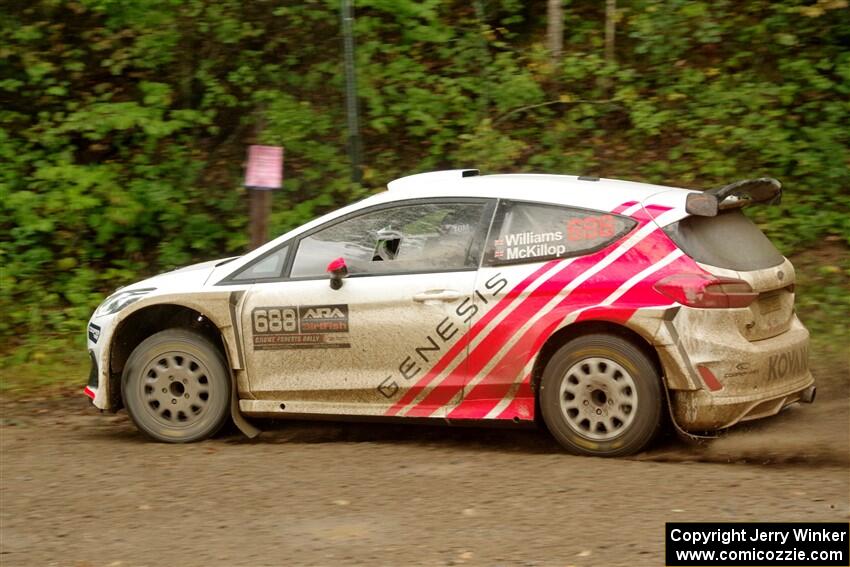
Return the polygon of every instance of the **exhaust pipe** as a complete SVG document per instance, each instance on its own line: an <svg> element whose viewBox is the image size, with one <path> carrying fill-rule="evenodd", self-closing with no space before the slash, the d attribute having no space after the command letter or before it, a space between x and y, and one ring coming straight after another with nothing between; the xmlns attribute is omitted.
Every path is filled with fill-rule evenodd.
<svg viewBox="0 0 850 567"><path fill-rule="evenodd" d="M805 403L811 403L814 401L816 394L816 386L810 386L801 392L800 402Z"/></svg>

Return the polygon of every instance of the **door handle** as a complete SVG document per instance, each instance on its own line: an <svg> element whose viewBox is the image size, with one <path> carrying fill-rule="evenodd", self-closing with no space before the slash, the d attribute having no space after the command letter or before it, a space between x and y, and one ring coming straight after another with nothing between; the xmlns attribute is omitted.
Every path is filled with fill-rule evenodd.
<svg viewBox="0 0 850 567"><path fill-rule="evenodd" d="M423 303L427 305L433 305L442 302L450 303L459 299L463 296L460 292L454 290L434 289L435 290L430 290L414 295L412 299L416 302Z"/></svg>

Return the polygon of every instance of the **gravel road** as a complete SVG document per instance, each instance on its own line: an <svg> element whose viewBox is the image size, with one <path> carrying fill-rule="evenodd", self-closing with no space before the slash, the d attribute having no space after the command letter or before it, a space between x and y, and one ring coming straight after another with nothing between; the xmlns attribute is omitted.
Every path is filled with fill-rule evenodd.
<svg viewBox="0 0 850 567"><path fill-rule="evenodd" d="M849 428L847 388L840 386L811 406L794 408L754 426L742 427L707 445L691 445L671 438L633 459L608 460L564 455L545 431L449 428L399 425L279 422L252 442L232 433L210 441L184 447L146 442L123 415L98 414L82 397L1 401L0 564L49 566L370 565L663 565L663 522L694 520L847 521L850 517Z"/></svg>

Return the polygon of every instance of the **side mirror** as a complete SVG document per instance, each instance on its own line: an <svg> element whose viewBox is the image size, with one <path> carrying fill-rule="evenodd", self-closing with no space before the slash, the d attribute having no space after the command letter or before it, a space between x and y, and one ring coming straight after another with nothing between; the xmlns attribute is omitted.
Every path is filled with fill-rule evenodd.
<svg viewBox="0 0 850 567"><path fill-rule="evenodd" d="M330 278L330 285L331 289L337 290L341 288L343 284L343 280L348 274L347 266L344 258L340 257L330 262L326 269Z"/></svg>

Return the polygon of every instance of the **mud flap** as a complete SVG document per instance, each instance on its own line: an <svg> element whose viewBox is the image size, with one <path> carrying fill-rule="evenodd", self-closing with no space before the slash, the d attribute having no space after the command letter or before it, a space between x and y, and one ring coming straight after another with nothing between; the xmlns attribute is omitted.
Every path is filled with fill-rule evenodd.
<svg viewBox="0 0 850 567"><path fill-rule="evenodd" d="M262 431L249 422L241 413L239 406L237 381L233 372L231 372L231 380L232 384L231 393L231 417L234 423L237 427L247 438L252 439L256 438Z"/></svg>
<svg viewBox="0 0 850 567"><path fill-rule="evenodd" d="M677 423L673 409L672 402L667 381L665 376L663 383L663 387L667 404L668 414L678 437L685 441L693 443L702 443L708 440L712 440L718 438L718 436L700 435L693 434L686 431Z"/></svg>

